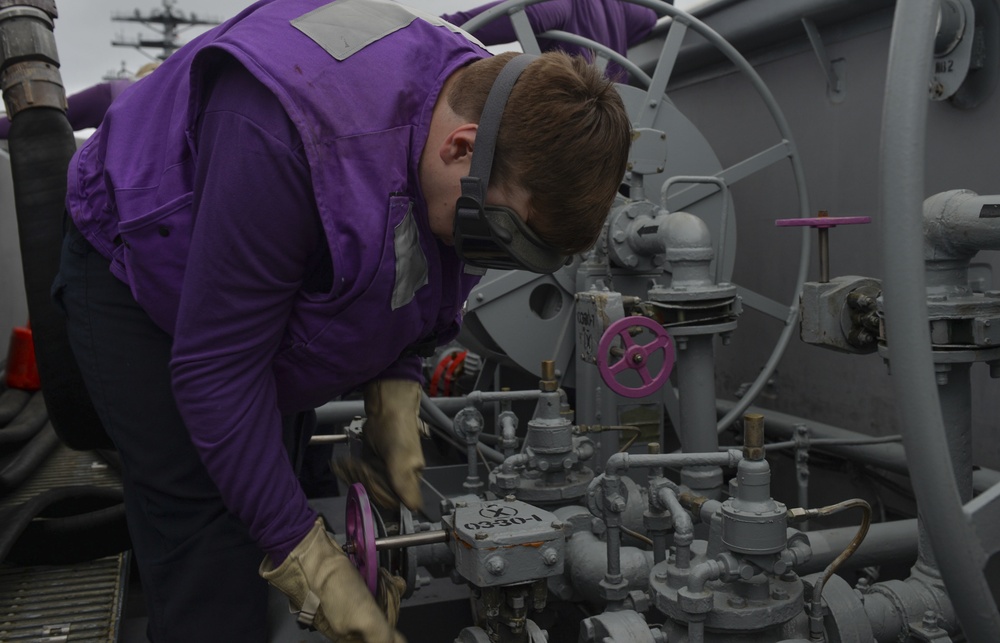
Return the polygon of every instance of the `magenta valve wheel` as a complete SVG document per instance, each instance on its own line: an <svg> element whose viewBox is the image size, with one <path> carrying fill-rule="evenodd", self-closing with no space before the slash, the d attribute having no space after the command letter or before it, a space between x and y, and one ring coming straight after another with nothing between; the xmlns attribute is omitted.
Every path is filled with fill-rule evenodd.
<svg viewBox="0 0 1000 643"><path fill-rule="evenodd" d="M609 388L616 393L629 398L638 398L647 396L658 390L665 383L671 372L675 359L675 349L669 333L660 325L647 317L631 316L616 321L610 324L602 336L598 348L598 367L602 378ZM641 377L643 384L636 387L627 386L617 380L618 374L634 370ZM644 344L637 343L628 329L637 326L649 330L653 335L653 340ZM612 344L616 338L620 338L625 350L621 358L611 364L607 359L612 350ZM649 367L650 358L659 350L663 350L663 363L659 372L655 376L651 375Z"/></svg>
<svg viewBox="0 0 1000 643"><path fill-rule="evenodd" d="M378 564L374 518L367 492L361 483L353 483L348 491L345 517L348 558L358 570L373 595L377 593L378 575Z"/></svg>
<svg viewBox="0 0 1000 643"><path fill-rule="evenodd" d="M813 217L801 218L779 219L775 221L775 225L779 227L794 226L807 226L817 228L827 228L834 227L838 225L849 225L866 224L871 222L871 216L846 216L844 217Z"/></svg>

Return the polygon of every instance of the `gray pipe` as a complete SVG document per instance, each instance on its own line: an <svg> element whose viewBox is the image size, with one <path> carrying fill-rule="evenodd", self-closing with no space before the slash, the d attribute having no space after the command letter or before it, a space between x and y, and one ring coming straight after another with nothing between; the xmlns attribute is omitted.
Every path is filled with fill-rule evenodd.
<svg viewBox="0 0 1000 643"><path fill-rule="evenodd" d="M675 493L672 489L665 487L660 489L659 494L660 499L670 512L674 532L675 560L677 568L686 569L690 566L691 553L690 546L694 538L694 532L693 521L690 515L681 505Z"/></svg>
<svg viewBox="0 0 1000 643"><path fill-rule="evenodd" d="M715 396L714 335L677 336L676 367L680 411L679 434L682 450L687 453L707 453L718 450L719 445L714 405ZM693 465L684 467L681 472L681 482L697 493L709 497L717 497L722 486L723 474L719 465Z"/></svg>
<svg viewBox="0 0 1000 643"><path fill-rule="evenodd" d="M938 0L913 0L896 4L890 47L882 125L880 210L883 214L884 300L886 335L889 341L892 388L897 404L907 457L915 474L910 477L919 505L932 517L923 524L966 636L972 641L991 641L1000 629L1000 615L984 575L985 554L963 510L952 460L941 456L949 449L937 390L928 321L922 216L924 187L928 76L939 8Z"/></svg>
<svg viewBox="0 0 1000 643"><path fill-rule="evenodd" d="M504 457L509 457L515 453L517 444L516 432L518 423L518 419L514 413L508 410L501 413L499 418L501 427L501 446Z"/></svg>
<svg viewBox="0 0 1000 643"><path fill-rule="evenodd" d="M864 441L873 437L862 433L760 407L753 406L746 408L747 412L764 414L766 423L766 434L769 439L786 440L793 439L796 425L804 424L808 427L810 438L824 438ZM824 445L816 448L854 462L876 466L891 472L905 475L909 475L909 466L903 445L895 443L864 445ZM980 492L1000 481L1000 472L992 469L978 468L973 473L973 484L976 492ZM728 413L737 404L724 400L717 400L717 411L720 415Z"/></svg>
<svg viewBox="0 0 1000 643"><path fill-rule="evenodd" d="M947 261L958 260L966 262L983 249L1000 249L1000 218L993 216L980 216L986 206L995 206L1000 200L998 196L981 196L969 190L952 190L928 197L924 202L924 256L927 261Z"/></svg>
<svg viewBox="0 0 1000 643"><path fill-rule="evenodd" d="M716 580L720 578L724 570L723 566L715 559L704 561L693 568L688 576L688 581L687 588L694 594L704 593L706 584L712 580Z"/></svg>
<svg viewBox="0 0 1000 643"><path fill-rule="evenodd" d="M520 399L535 399L540 395L540 391L505 391L503 392L487 392L479 395L471 394L465 397L455 398L432 398L422 393L421 409L431 417L435 426L444 431L443 436L460 450L465 446L455 443L451 429L453 422L447 413L455 413L466 407L493 401L502 401ZM341 424L365 415L363 400L350 400L329 402L316 409L317 425ZM505 459L503 454L480 441L477 446L485 458L493 462L500 463Z"/></svg>
<svg viewBox="0 0 1000 643"><path fill-rule="evenodd" d="M567 540L566 576L577 595L589 603L597 605L603 604L604 600L600 592L600 582L604 577L607 570L607 545L589 529L580 528ZM628 588L644 590L648 588L649 577L652 566L652 552L633 547L626 546L619 549L620 567L620 575L628 584ZM554 510L555 515L566 524L589 525L592 519L588 508L577 506L569 506Z"/></svg>
<svg viewBox="0 0 1000 643"><path fill-rule="evenodd" d="M714 334L684 336L682 327L676 330L676 370L680 415L678 432L682 450L687 453L708 453L718 450L718 434L714 429L717 421L714 410L715 390L715 369ZM716 285L709 267L714 256L710 231L702 218L683 212L677 212L669 215L660 227L660 235L665 238L666 258L672 269L670 288L678 290L706 288ZM722 470L717 466L683 467L680 481L694 491L707 497L717 497L722 484ZM661 190L661 202L665 209L669 189L673 182L697 180L693 177L675 177L665 182ZM726 186L720 181L723 191ZM720 234L720 249L723 241ZM725 216L721 225L725 226Z"/></svg>
<svg viewBox="0 0 1000 643"><path fill-rule="evenodd" d="M608 460L605 467L605 476L620 476L631 468L654 467L668 467L673 468L687 466L715 466L736 467L742 458L742 453L736 449L730 449L724 452L706 453L630 454L626 452L612 455Z"/></svg>
<svg viewBox="0 0 1000 643"><path fill-rule="evenodd" d="M875 565L902 564L912 564L917 558L917 519L910 519L898 521L872 524L864 540L857 550L841 565L838 569L854 569ZM821 572L838 556L846 549L857 534L857 526L846 527L804 532L812 552L811 558L795 568L800 575Z"/></svg>
<svg viewBox="0 0 1000 643"><path fill-rule="evenodd" d="M437 426L444 431L447 438L454 438L454 425L453 420L446 415L441 409L432 402L431 398L424 393L422 393L420 405L422 410L429 415ZM478 441L477 447L484 457L493 462L499 463L503 462L504 458L503 454L488 446Z"/></svg>
<svg viewBox="0 0 1000 643"><path fill-rule="evenodd" d="M865 614L870 622L874 639L878 643L890 643L900 640L904 633L909 632L911 623L926 622L929 617L935 627L939 627L949 634L955 634L957 630L952 603L940 583L929 583L924 579L912 577L904 581L892 580L875 584L863 596L863 605ZM971 637L967 640L980 641ZM996 640L992 638L984 640Z"/></svg>
<svg viewBox="0 0 1000 643"><path fill-rule="evenodd" d="M973 498L972 474L973 468L972 439L971 389L970 364L950 364L948 371L943 373L944 379L938 382L938 388L944 433L955 477L954 483L962 504ZM918 534L918 558L924 572L936 577L936 562L927 528L928 521L933 519L933 509L918 502L919 529Z"/></svg>
<svg viewBox="0 0 1000 643"><path fill-rule="evenodd" d="M516 391L474 391L465 396L451 397L428 397L425 399L446 414L453 414L470 405L479 406L486 403L537 399L541 395L541 391L533 389ZM321 406L316 409L317 419L318 424L334 424L348 422L356 417L364 416L364 404L362 400L332 401Z"/></svg>
<svg viewBox="0 0 1000 643"><path fill-rule="evenodd" d="M501 472L507 474L513 473L516 468L524 468L529 462L531 457L527 454L515 454L505 459L501 465Z"/></svg>

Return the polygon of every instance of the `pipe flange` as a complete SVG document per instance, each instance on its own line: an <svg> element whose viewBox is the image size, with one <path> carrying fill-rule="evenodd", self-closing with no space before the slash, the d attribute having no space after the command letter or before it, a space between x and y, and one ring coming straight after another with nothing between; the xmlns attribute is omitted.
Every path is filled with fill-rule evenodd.
<svg viewBox="0 0 1000 643"><path fill-rule="evenodd" d="M724 301L731 301L737 298L737 287L730 283L724 282L719 284L690 286L686 286L682 284L667 286L655 286L649 290L649 300L658 304L677 304L685 302L703 302L715 300Z"/></svg>
<svg viewBox="0 0 1000 643"><path fill-rule="evenodd" d="M760 574L747 581L726 582L720 581L709 581L705 586L711 593L711 605L706 614L705 627L727 632L743 632L778 626L802 615L804 589L802 581L797 577L785 581L782 577ZM691 595L683 584L679 587L671 587L689 570L679 570L672 562L664 561L654 567L650 576L650 589L655 607L677 622L688 622L690 610L695 604L690 601L699 597ZM691 568L704 559L704 555L697 555L691 562Z"/></svg>
<svg viewBox="0 0 1000 643"><path fill-rule="evenodd" d="M513 494L519 500L541 506L555 504L571 504L584 496L594 479L595 472L584 465L556 477L556 480L547 480L546 476L532 477L516 474L490 473L490 490L499 495Z"/></svg>
<svg viewBox="0 0 1000 643"><path fill-rule="evenodd" d="M604 493L603 476L598 476L593 479L586 490L587 506L591 513L596 517L604 519L606 511L606 505ZM622 478L622 484L619 485L619 490L624 506L627 507L629 496L629 489L631 480L627 478Z"/></svg>
<svg viewBox="0 0 1000 643"><path fill-rule="evenodd" d="M485 424L482 413L476 407L465 407L455 415L453 423L453 430L455 435L460 439L464 440L467 445L478 443L478 437L483 431Z"/></svg>
<svg viewBox="0 0 1000 643"><path fill-rule="evenodd" d="M858 593L842 578L835 574L829 577L823 587L822 600L829 613L824 618L824 629L829 643L851 643L859 641L872 641L876 638ZM807 576L809 582L819 578L820 574ZM901 640L906 636L900 633Z"/></svg>
<svg viewBox="0 0 1000 643"><path fill-rule="evenodd" d="M666 253L640 253L631 244L632 235L631 231L637 227L642 230L642 224L647 223L655 230L659 227L654 217L660 212L659 207L649 201L628 202L627 204L613 210L608 219L608 254L616 264L638 272L660 272L666 262Z"/></svg>
<svg viewBox="0 0 1000 643"><path fill-rule="evenodd" d="M599 615L587 618L582 621L580 627L580 640L584 643L655 643L662 640L650 628L641 614L628 610L605 612Z"/></svg>

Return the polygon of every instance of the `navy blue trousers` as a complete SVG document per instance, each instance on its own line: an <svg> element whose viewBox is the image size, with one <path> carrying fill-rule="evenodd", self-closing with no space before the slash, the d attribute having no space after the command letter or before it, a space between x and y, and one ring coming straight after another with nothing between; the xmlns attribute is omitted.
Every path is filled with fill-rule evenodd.
<svg viewBox="0 0 1000 643"><path fill-rule="evenodd" d="M60 270L53 291L56 302L67 314L70 342L96 408L121 457L127 520L149 617L147 634L153 643L238 641L242 643L267 641L267 585L256 572L264 554L251 539L245 526L227 509L198 456L172 396L168 364L173 340L137 305L128 287L111 274L108 263L67 220L68 229L64 243ZM308 431L294 433L286 429L286 445L306 439Z"/></svg>

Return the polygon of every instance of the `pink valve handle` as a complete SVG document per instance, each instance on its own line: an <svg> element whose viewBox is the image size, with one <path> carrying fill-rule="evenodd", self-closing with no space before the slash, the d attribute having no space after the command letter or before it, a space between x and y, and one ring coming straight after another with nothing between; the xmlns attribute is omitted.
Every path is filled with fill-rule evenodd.
<svg viewBox="0 0 1000 643"><path fill-rule="evenodd" d="M838 225L866 224L871 222L871 217L865 216L832 217L826 216L826 211L821 211L818 217L782 219L775 220L775 225L779 227L806 226L818 229L820 273L820 283L826 283L830 281L829 239L829 230Z"/></svg>
<svg viewBox="0 0 1000 643"><path fill-rule="evenodd" d="M378 573L378 564L374 518L366 490L361 483L353 483L348 490L345 519L347 540L349 546L345 548L349 559L358 570L373 595L377 593Z"/></svg>
<svg viewBox="0 0 1000 643"><path fill-rule="evenodd" d="M602 378L611 390L620 395L632 398L644 397L658 390L665 382L669 376L675 360L675 349L669 334L663 327L647 317L631 316L616 321L610 324L602 336L598 348L598 367ZM629 387L617 381L616 376L626 370L635 370L645 383L637 387ZM629 332L630 327L640 326L653 332L654 340L645 344L637 344ZM620 337L625 348L623 357L610 365L606 359L610 352L612 344L616 337ZM651 376L648 365L650 357L657 351L663 349L663 365L657 376Z"/></svg>
<svg viewBox="0 0 1000 643"><path fill-rule="evenodd" d="M845 225L866 224L871 222L871 217L867 216L825 217L818 217L779 219L775 221L775 225L779 227L796 226L807 226L817 228L830 228L839 225Z"/></svg>

